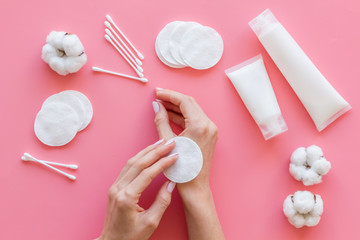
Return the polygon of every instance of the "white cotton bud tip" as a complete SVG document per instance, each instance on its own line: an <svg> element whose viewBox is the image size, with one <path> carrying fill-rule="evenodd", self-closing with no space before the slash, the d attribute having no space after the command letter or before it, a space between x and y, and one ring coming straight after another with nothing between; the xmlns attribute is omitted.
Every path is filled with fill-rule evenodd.
<svg viewBox="0 0 360 240"><path fill-rule="evenodd" d="M81 67L86 63L87 59L84 48L80 40L77 35L64 32L60 32L52 31L47 37L46 43L42 49L42 58L45 62L49 64L50 68L57 72L59 74L64 76L70 73L74 73L80 70Z"/></svg>
<svg viewBox="0 0 360 240"><path fill-rule="evenodd" d="M297 192L288 196L285 200L283 206L283 210L284 214L288 219L291 224L297 228L300 228L304 226L312 227L317 225L319 223L321 216L323 212L323 202L320 195L315 195L310 192L306 191L297 191Z"/></svg>
<svg viewBox="0 0 360 240"><path fill-rule="evenodd" d="M144 56L139 52L137 52L138 57L142 60L144 59Z"/></svg>
<svg viewBox="0 0 360 240"><path fill-rule="evenodd" d="M106 35L104 36L107 41L111 42L112 41L110 37L108 36L110 35Z"/></svg>
<svg viewBox="0 0 360 240"><path fill-rule="evenodd" d="M304 185L308 186L322 182L322 176L328 173L332 165L323 157L323 153L320 147L313 145L307 148L301 147L294 151L291 157L289 169L290 174L298 181L302 181Z"/></svg>
<svg viewBox="0 0 360 240"><path fill-rule="evenodd" d="M109 22L113 22L113 21L110 15L108 15L107 13L106 18Z"/></svg>
<svg viewBox="0 0 360 240"><path fill-rule="evenodd" d="M104 23L106 27L111 28L111 24L107 21L104 22Z"/></svg>
<svg viewBox="0 0 360 240"><path fill-rule="evenodd" d="M137 65L141 66L142 64L142 63L139 59L135 59L137 64Z"/></svg>

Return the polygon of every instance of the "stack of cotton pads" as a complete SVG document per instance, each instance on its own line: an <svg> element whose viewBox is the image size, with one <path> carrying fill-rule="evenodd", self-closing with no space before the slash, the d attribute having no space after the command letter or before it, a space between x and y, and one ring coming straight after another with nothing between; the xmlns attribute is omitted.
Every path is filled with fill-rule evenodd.
<svg viewBox="0 0 360 240"><path fill-rule="evenodd" d="M168 154L170 155L174 153L178 153L178 158L176 162L171 166L164 171L164 175L170 180L177 183L183 183L188 182L194 179L200 172L202 168L203 162L203 158L201 150L197 144L192 140L186 137L175 137L173 139L176 144L174 149Z"/></svg>
<svg viewBox="0 0 360 240"><path fill-rule="evenodd" d="M77 91L71 90L67 90L51 96L46 99L36 117L34 127L35 133L39 140L45 144L51 146L61 146L67 144L74 138L77 133L87 127L91 120L93 115L93 111L91 103L85 95Z"/></svg>
<svg viewBox="0 0 360 240"><path fill-rule="evenodd" d="M219 61L222 55L224 46L221 36L213 29L195 22L174 21L169 23L161 30L156 39L155 46L156 53L161 61L168 66L175 68L183 68L187 66L200 70L211 68Z"/></svg>

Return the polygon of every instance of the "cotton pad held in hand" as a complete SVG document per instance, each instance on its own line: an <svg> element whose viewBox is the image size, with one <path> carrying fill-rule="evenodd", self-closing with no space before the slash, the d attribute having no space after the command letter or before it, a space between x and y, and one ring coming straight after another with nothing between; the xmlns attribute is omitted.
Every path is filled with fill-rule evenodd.
<svg viewBox="0 0 360 240"><path fill-rule="evenodd" d="M36 135L40 141L47 145L52 146L61 146L66 144L72 140L75 136L78 130L79 126L79 119L77 114L71 107L66 104L58 102L53 102L55 103L50 103L44 106L37 115L35 120L34 129Z"/></svg>
<svg viewBox="0 0 360 240"><path fill-rule="evenodd" d="M169 155L174 153L178 153L178 158L175 163L164 171L164 175L170 180L177 183L183 183L188 182L192 180L199 174L203 164L203 158L201 150L197 144L192 140L188 138L184 137L176 137L172 139L176 142L175 147Z"/></svg>

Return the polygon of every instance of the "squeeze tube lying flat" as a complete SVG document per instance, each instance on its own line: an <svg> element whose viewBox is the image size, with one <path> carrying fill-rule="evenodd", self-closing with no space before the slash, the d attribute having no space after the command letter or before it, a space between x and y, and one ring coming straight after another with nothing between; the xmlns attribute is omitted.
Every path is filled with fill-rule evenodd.
<svg viewBox="0 0 360 240"><path fill-rule="evenodd" d="M248 60L225 71L226 74L234 85L242 100L260 129L266 141L275 136L288 130L287 126L283 118L271 84L261 55L255 57Z"/></svg>
<svg viewBox="0 0 360 240"><path fill-rule="evenodd" d="M331 85L320 72L286 30L276 19L269 9L268 9L248 23L257 36L262 44L295 92L310 115L316 126L319 132L326 128L330 123L352 108L339 94Z"/></svg>

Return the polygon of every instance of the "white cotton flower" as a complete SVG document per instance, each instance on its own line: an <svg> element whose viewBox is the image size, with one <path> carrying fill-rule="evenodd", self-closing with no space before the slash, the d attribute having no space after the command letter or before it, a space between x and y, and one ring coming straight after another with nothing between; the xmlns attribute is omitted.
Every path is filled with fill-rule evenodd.
<svg viewBox="0 0 360 240"><path fill-rule="evenodd" d="M301 147L294 151L291 157L289 169L290 173L296 180L304 182L302 183L307 186L310 185L321 183L322 179L322 176L327 174L331 167L331 163L324 158L323 153L320 147L313 145L307 148Z"/></svg>
<svg viewBox="0 0 360 240"><path fill-rule="evenodd" d="M285 200L283 204L283 211L288 220L291 224L297 228L302 228L300 227L306 226L310 227L315 226L319 223L321 216L323 212L323 203L322 199L320 195L315 195L308 191L298 191L293 194L290 194Z"/></svg>
<svg viewBox="0 0 360 240"><path fill-rule="evenodd" d="M70 73L74 73L80 70L82 66L86 63L87 59L84 48L80 40L77 35L64 32L59 32L53 31L47 36L46 43L42 49L42 59L55 71L59 74L64 76Z"/></svg>

